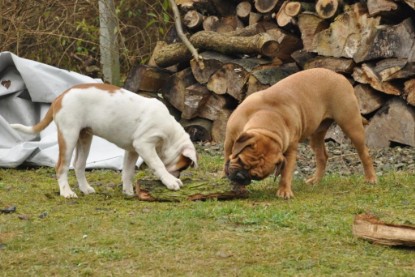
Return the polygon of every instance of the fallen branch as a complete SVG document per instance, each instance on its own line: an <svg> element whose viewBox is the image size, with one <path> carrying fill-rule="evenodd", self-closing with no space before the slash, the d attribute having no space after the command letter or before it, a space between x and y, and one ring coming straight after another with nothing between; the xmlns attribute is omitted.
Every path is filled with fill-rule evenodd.
<svg viewBox="0 0 415 277"><path fill-rule="evenodd" d="M233 187L227 179L223 178L213 178L209 181L197 180L191 180L190 178L183 180L184 185L179 191L172 191L168 189L158 180L140 180L136 185L136 194L139 200L148 201L173 202L203 200L211 199L226 200L241 198L246 198L248 195L248 191L241 186Z"/></svg>

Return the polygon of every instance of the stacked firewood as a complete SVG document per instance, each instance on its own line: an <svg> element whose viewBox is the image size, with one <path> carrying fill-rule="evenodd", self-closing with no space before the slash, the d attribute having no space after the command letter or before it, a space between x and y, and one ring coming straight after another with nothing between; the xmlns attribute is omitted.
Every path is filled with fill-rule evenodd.
<svg viewBox="0 0 415 277"><path fill-rule="evenodd" d="M165 41L158 43L148 65L139 65L132 70L124 86L132 91L156 93L166 102L194 140L223 141L227 119L235 107L247 96L259 90L266 88L287 76L301 70L317 67L324 67L345 75L354 86L361 108L361 112L368 122L366 129L368 146L383 147L395 144L415 146L415 0L369 0L365 1L317 0L292 1L282 0L229 1L213 0L176 0L184 30L191 44L198 50L200 59L195 59L185 44L174 35ZM328 138L341 142L343 138L335 126L328 134Z"/></svg>

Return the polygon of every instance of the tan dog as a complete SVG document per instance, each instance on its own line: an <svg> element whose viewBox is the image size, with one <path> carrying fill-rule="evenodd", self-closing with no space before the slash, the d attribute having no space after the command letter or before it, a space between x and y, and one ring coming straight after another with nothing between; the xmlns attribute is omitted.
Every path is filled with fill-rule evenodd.
<svg viewBox="0 0 415 277"><path fill-rule="evenodd" d="M284 79L267 89L253 94L245 99L232 114L227 124L224 152L225 158L225 173L232 182L241 185L248 185L252 180L261 180L275 172L275 176L281 173L281 177L277 193L279 197L288 198L293 197L291 186L293 172L295 168L298 143L308 138L311 146L316 156L316 173L305 182L310 183L318 183L324 175L328 155L324 143L324 137L330 125L335 121L350 139L356 148L363 164L366 180L371 183L376 183L376 177L371 158L366 147L364 129L353 87L345 77L327 69L317 68L299 72Z"/></svg>

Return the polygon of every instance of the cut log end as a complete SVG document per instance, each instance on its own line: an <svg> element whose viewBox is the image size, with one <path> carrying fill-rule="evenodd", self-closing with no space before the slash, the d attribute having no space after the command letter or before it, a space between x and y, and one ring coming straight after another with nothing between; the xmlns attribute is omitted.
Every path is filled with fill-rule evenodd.
<svg viewBox="0 0 415 277"><path fill-rule="evenodd" d="M337 0L318 0L316 4L316 11L320 18L327 19L332 17L337 13L338 5L339 4Z"/></svg>

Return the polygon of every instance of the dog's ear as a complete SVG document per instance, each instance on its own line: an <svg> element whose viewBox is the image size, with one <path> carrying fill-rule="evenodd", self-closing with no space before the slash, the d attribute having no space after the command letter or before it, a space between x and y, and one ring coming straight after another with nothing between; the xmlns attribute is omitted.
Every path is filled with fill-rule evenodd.
<svg viewBox="0 0 415 277"><path fill-rule="evenodd" d="M275 178L283 172L281 171L283 171L286 164L286 158L282 155L280 156L276 164L274 175L275 175Z"/></svg>
<svg viewBox="0 0 415 277"><path fill-rule="evenodd" d="M195 168L197 168L198 164L197 163L197 158L196 151L194 147L192 147L188 146L184 148L182 152L182 155L190 159L192 162L191 166Z"/></svg>
<svg viewBox="0 0 415 277"><path fill-rule="evenodd" d="M233 146L232 153L232 157L235 157L241 153L245 148L253 145L256 143L257 139L255 135L256 134L244 132L238 137Z"/></svg>

